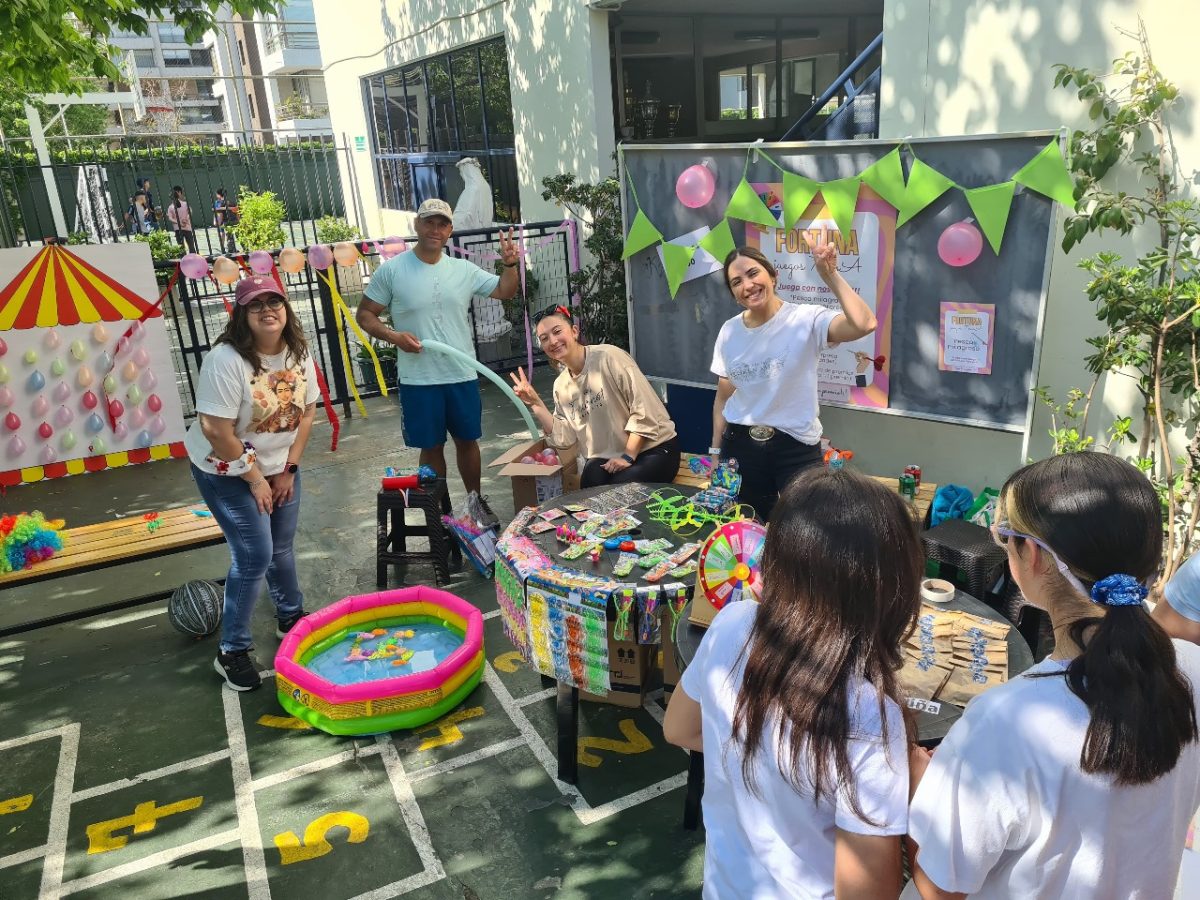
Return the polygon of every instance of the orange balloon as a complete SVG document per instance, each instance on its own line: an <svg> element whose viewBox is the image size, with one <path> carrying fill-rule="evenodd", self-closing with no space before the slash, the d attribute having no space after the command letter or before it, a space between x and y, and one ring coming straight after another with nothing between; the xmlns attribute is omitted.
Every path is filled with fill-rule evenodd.
<svg viewBox="0 0 1200 900"><path fill-rule="evenodd" d="M213 276L219 283L228 285L233 284L239 280L240 274L240 269L235 261L225 256L219 256L213 260L212 267Z"/></svg>
<svg viewBox="0 0 1200 900"><path fill-rule="evenodd" d="M293 274L301 272L305 268L306 262L303 252L297 248L293 247L288 247L281 250L278 256L277 264L280 270Z"/></svg>
<svg viewBox="0 0 1200 900"><path fill-rule="evenodd" d="M350 267L355 265L361 256L357 246L352 242L345 241L334 244L332 249L334 258L337 263L344 267Z"/></svg>

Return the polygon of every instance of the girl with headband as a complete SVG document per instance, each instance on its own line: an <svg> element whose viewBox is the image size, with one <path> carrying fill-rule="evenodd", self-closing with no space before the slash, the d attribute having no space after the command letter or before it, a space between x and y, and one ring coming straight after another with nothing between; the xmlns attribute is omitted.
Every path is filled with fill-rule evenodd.
<svg viewBox="0 0 1200 900"><path fill-rule="evenodd" d="M719 377L714 405L711 453L738 459L742 480L740 499L754 508L760 519L767 522L778 494L799 472L822 463L817 371L821 351L838 343L853 341L872 333L878 324L870 308L838 271L836 247L823 241L812 252L815 269L838 302L834 309L811 303L785 303L777 293L778 272L764 254L753 246L731 250L723 265L727 287L743 312L724 323L715 343L711 371ZM866 365L859 360L861 382L865 384ZM865 359L881 370L884 360Z"/></svg>
<svg viewBox="0 0 1200 900"><path fill-rule="evenodd" d="M536 338L548 358L562 368L553 386L554 412L549 411L521 368L511 376L516 394L529 407L553 447L564 448L578 444L580 455L586 459L581 472L581 488L632 482L672 483L678 473L680 451L674 426L663 403L628 353L608 344L584 345L566 307L558 306L541 313L536 323Z"/></svg>
<svg viewBox="0 0 1200 900"><path fill-rule="evenodd" d="M901 839L908 823L908 734L897 676L901 661L900 644L917 622L923 555L915 527L898 494L853 471L818 469L797 476L780 496L762 555L763 600L728 603L717 615L670 701L663 728L667 741L704 754L705 898L896 898L901 886Z"/></svg>
<svg viewBox="0 0 1200 900"><path fill-rule="evenodd" d="M1174 894L1189 822L1200 803L1200 746L1197 742L1197 680L1200 676L1200 646L1169 639L1142 603L1162 559L1162 509L1152 485L1134 466L1107 454L1083 452L1056 456L1025 467L1009 478L1000 494L993 534L1007 552L1010 571L1028 601L1050 613L1056 645L1049 657L1019 677L974 699L931 759L923 755L914 757L910 835L919 847L914 881L903 896L929 898L1168 898Z"/></svg>

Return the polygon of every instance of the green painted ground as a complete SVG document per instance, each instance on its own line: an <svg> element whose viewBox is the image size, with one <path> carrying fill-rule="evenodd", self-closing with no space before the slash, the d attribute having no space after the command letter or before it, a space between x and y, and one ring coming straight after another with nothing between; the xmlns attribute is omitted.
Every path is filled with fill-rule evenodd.
<svg viewBox="0 0 1200 900"><path fill-rule="evenodd" d="M190 642L171 630L160 604L0 640L0 894L7 900L42 897L373 898L696 897L702 868L703 835L680 828L686 756L662 741L660 702L635 710L584 704L580 730L583 746L578 791L554 780L554 700L539 676L520 664L495 617L487 620L485 644L490 666L484 681L454 715L424 730L350 740L290 727L270 687L244 696L225 691L211 668L216 639ZM415 452L400 449L398 411L387 400L370 403L371 417L344 421L338 453L328 453L329 428L319 426L305 461L303 507L297 545L307 608L316 609L351 593L374 589L374 497L384 465L414 465ZM22 487L0 501L6 512L37 508L79 525L198 501L186 463L171 461ZM224 548L212 548L0 593L0 625L172 586L190 578L221 576L228 563ZM496 457L518 437L520 418L498 391L485 390L484 461ZM496 609L492 585L467 568L449 588L489 613ZM269 600L262 598L254 623L260 665L270 669L276 646ZM490 478L484 485L502 517L512 513L508 485ZM432 570L415 566L405 573L406 584L432 583Z"/></svg>

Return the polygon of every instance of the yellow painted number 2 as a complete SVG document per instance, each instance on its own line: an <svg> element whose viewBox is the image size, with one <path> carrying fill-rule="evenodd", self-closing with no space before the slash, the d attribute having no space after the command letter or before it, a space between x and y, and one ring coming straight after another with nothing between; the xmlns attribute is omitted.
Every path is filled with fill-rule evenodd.
<svg viewBox="0 0 1200 900"><path fill-rule="evenodd" d="M333 847L327 838L328 831L341 826L349 831L348 843L360 843L366 840L369 832L369 823L366 817L352 812L340 811L322 816L312 822L305 828L303 841L293 832L289 831L275 835L274 842L280 853L282 866L321 857L333 851Z"/></svg>

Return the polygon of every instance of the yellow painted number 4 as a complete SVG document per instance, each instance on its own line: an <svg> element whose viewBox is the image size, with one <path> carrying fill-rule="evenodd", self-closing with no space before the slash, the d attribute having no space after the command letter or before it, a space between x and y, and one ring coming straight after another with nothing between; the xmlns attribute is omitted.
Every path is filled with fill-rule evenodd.
<svg viewBox="0 0 1200 900"><path fill-rule="evenodd" d="M366 817L352 812L340 811L325 815L311 822L305 829L303 841L293 832L289 831L275 835L274 842L280 853L282 866L321 857L333 851L333 847L327 838L328 831L341 826L349 831L348 843L360 843L366 840L369 832L369 823Z"/></svg>

